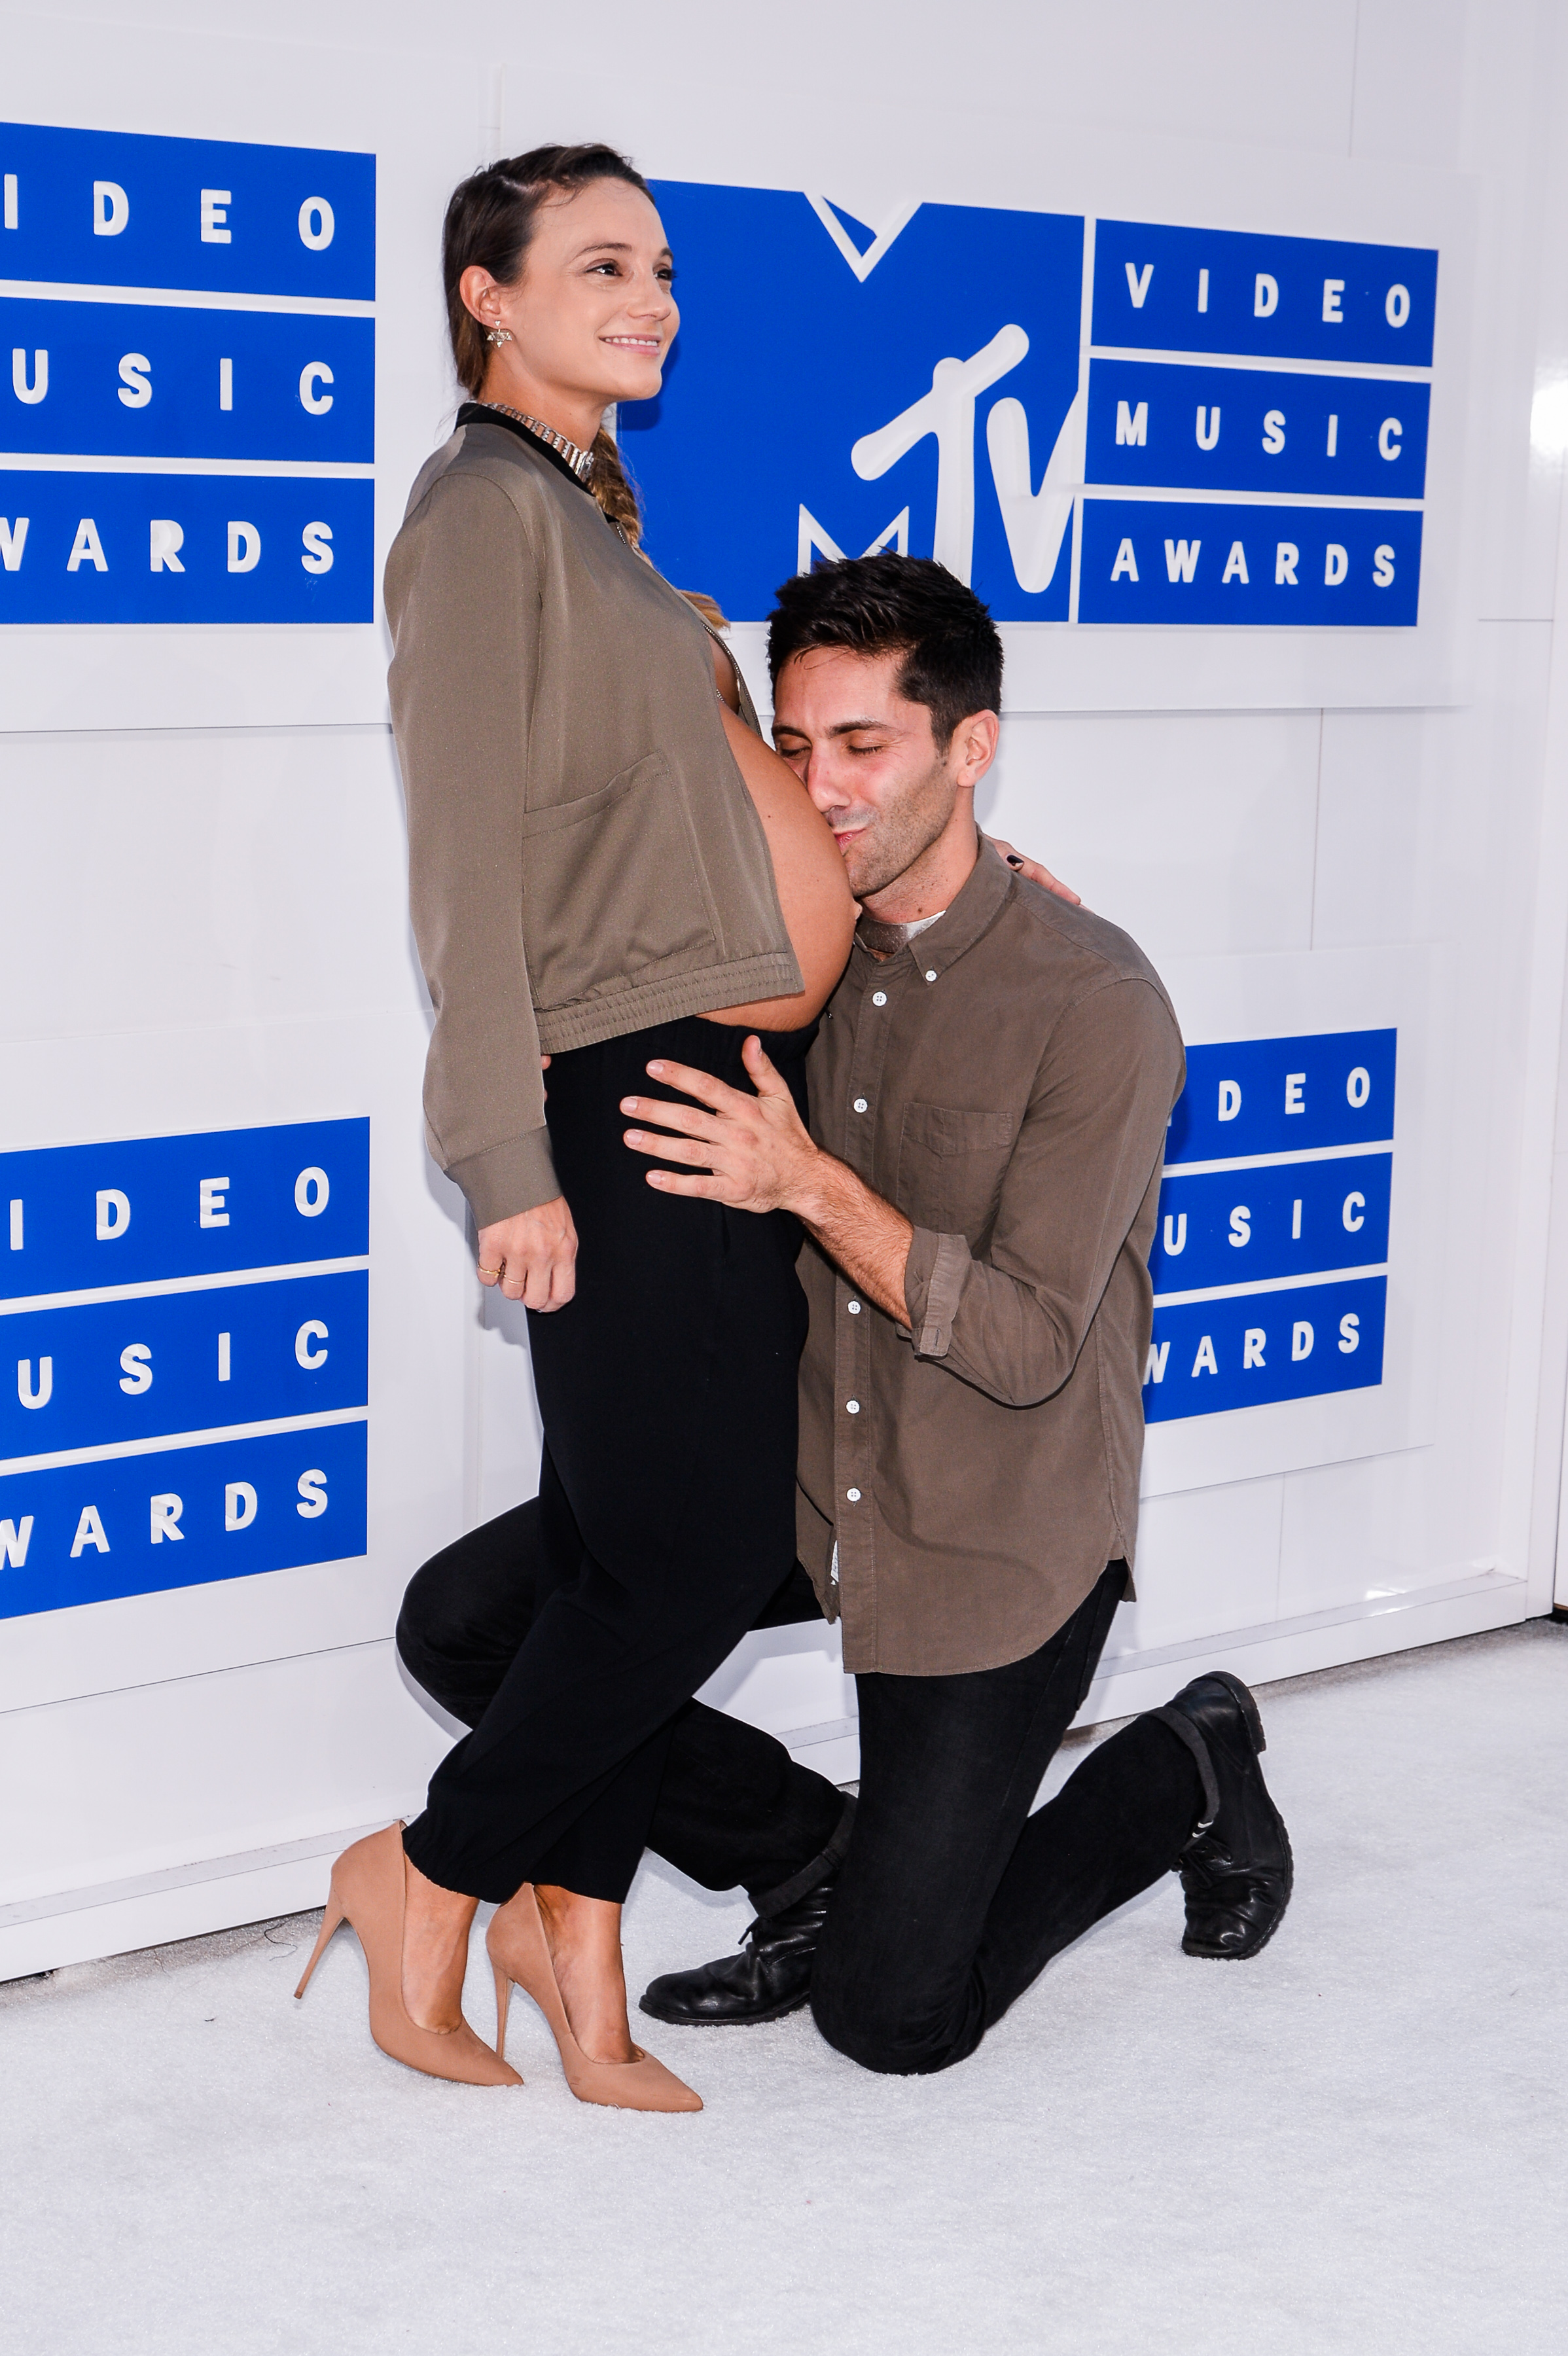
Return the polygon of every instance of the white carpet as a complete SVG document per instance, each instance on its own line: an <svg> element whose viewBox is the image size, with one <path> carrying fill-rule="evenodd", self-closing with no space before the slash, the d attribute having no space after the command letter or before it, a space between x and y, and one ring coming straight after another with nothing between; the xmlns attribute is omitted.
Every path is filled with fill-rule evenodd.
<svg viewBox="0 0 1568 2356"><path fill-rule="evenodd" d="M823 2047L805 2015L751 2032L650 2031L650 2043L705 2095L701 2117L644 2118L585 2108L569 2098L538 2015L518 1997L509 2050L527 2089L487 2094L433 2084L383 2060L368 2040L358 1944L340 1933L301 2007L290 1997L316 1919L304 1917L1 1987L0 2299L5 2345L28 2356L418 2351L424 2356L639 2351L639 2356L1034 2351L1535 2356L1563 2346L1568 2039L1568 1629L1541 1623L1263 1691L1270 1774L1295 1843L1298 1892L1282 1933L1249 1965L1184 1959L1174 1879L1063 1956L968 2064L933 2079L866 2076ZM636 1978L723 1951L746 1913L646 1869L628 1908L628 1963ZM478 1939L469 2016L488 2032L493 2006Z"/></svg>

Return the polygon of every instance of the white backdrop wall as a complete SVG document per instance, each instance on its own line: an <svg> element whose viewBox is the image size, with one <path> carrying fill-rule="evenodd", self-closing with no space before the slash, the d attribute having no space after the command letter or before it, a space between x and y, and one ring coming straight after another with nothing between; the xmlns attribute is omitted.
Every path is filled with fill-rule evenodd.
<svg viewBox="0 0 1568 2356"><path fill-rule="evenodd" d="M237 6L104 4L3 18L16 120L376 152L380 177L376 485L379 548L452 409L435 269L441 199L473 161L550 138L609 137L665 177L782 188L822 186L863 218L897 195L1442 246L1427 554L1420 632L1149 634L1133 646L1008 634L1013 689L986 820L1042 854L1155 958L1196 1042L1399 1026L1388 1357L1379 1388L1155 1426L1138 1576L1087 1709L1101 1717L1155 1701L1206 1660L1262 1678L1521 1618L1552 1606L1568 1351L1568 1139L1559 1135L1568 894L1562 476L1568 429L1568 190L1552 130L1568 92L1568 29L1549 0L1125 7L802 5L795 10L601 7L586 59L582 21L529 5L470 30L422 1L276 0L263 43ZM539 1445L522 1331L473 1283L460 1203L424 1158L416 1104L427 1012L405 926L401 800L381 693L384 639L375 621L306 630L21 629L0 633L1 1151L353 1117L371 1122L368 1539L362 1555L0 1620L0 1976L317 1901L332 1850L355 1830L411 1807L450 1736L399 1680L389 1633L408 1573L449 1536L532 1493ZM822 1630L749 1638L709 1689L837 1774L854 1772L853 1693ZM762 282L746 296L790 334L792 287ZM723 463L746 477L745 419Z"/></svg>

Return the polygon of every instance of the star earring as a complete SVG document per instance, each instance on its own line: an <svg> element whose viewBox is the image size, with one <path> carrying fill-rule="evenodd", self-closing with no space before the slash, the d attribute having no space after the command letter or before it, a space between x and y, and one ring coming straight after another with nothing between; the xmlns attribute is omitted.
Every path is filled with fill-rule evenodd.
<svg viewBox="0 0 1568 2356"><path fill-rule="evenodd" d="M488 330L486 340L492 346L499 348L513 340L511 332L499 326L493 326Z"/></svg>

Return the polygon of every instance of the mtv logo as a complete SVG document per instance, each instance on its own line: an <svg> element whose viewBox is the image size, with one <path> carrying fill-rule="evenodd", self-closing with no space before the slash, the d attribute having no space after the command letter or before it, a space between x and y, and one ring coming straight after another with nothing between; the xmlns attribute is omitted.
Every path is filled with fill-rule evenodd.
<svg viewBox="0 0 1568 2356"><path fill-rule="evenodd" d="M1084 223L1077 215L899 203L873 226L821 196L667 181L654 188L677 262L682 326L658 400L621 407L617 423L624 455L645 501L649 551L671 580L715 596L733 620L761 620L783 578L824 558L888 548L937 559L974 587L1000 621L1069 618L1073 505L1083 480L1084 414L1080 361Z"/></svg>

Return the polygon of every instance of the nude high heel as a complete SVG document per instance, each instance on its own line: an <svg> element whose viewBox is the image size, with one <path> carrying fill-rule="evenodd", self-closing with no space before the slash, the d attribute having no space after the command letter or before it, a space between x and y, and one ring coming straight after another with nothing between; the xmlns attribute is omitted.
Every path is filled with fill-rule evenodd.
<svg viewBox="0 0 1568 2356"><path fill-rule="evenodd" d="M571 2029L560 1994L533 1888L525 1882L511 1900L495 1912L487 1937L487 1948L495 1976L497 2005L497 2055L503 2051L511 1982L515 1981L538 2005L555 2038L567 2083L574 2095L582 2102L650 2112L701 2112L702 2099L656 2059L634 2045L634 2060L628 2062L599 2062L585 2055Z"/></svg>
<svg viewBox="0 0 1568 2356"><path fill-rule="evenodd" d="M447 2032L418 2027L407 2013L402 1992L402 1963L406 1881L401 1823L355 1843L338 1858L332 1870L329 1894L317 1942L295 1994L301 1999L327 1944L345 1919L360 1939L370 1975L370 2027L374 2042L392 2058L435 2078L478 2085L521 2085L522 2079L463 2021Z"/></svg>

